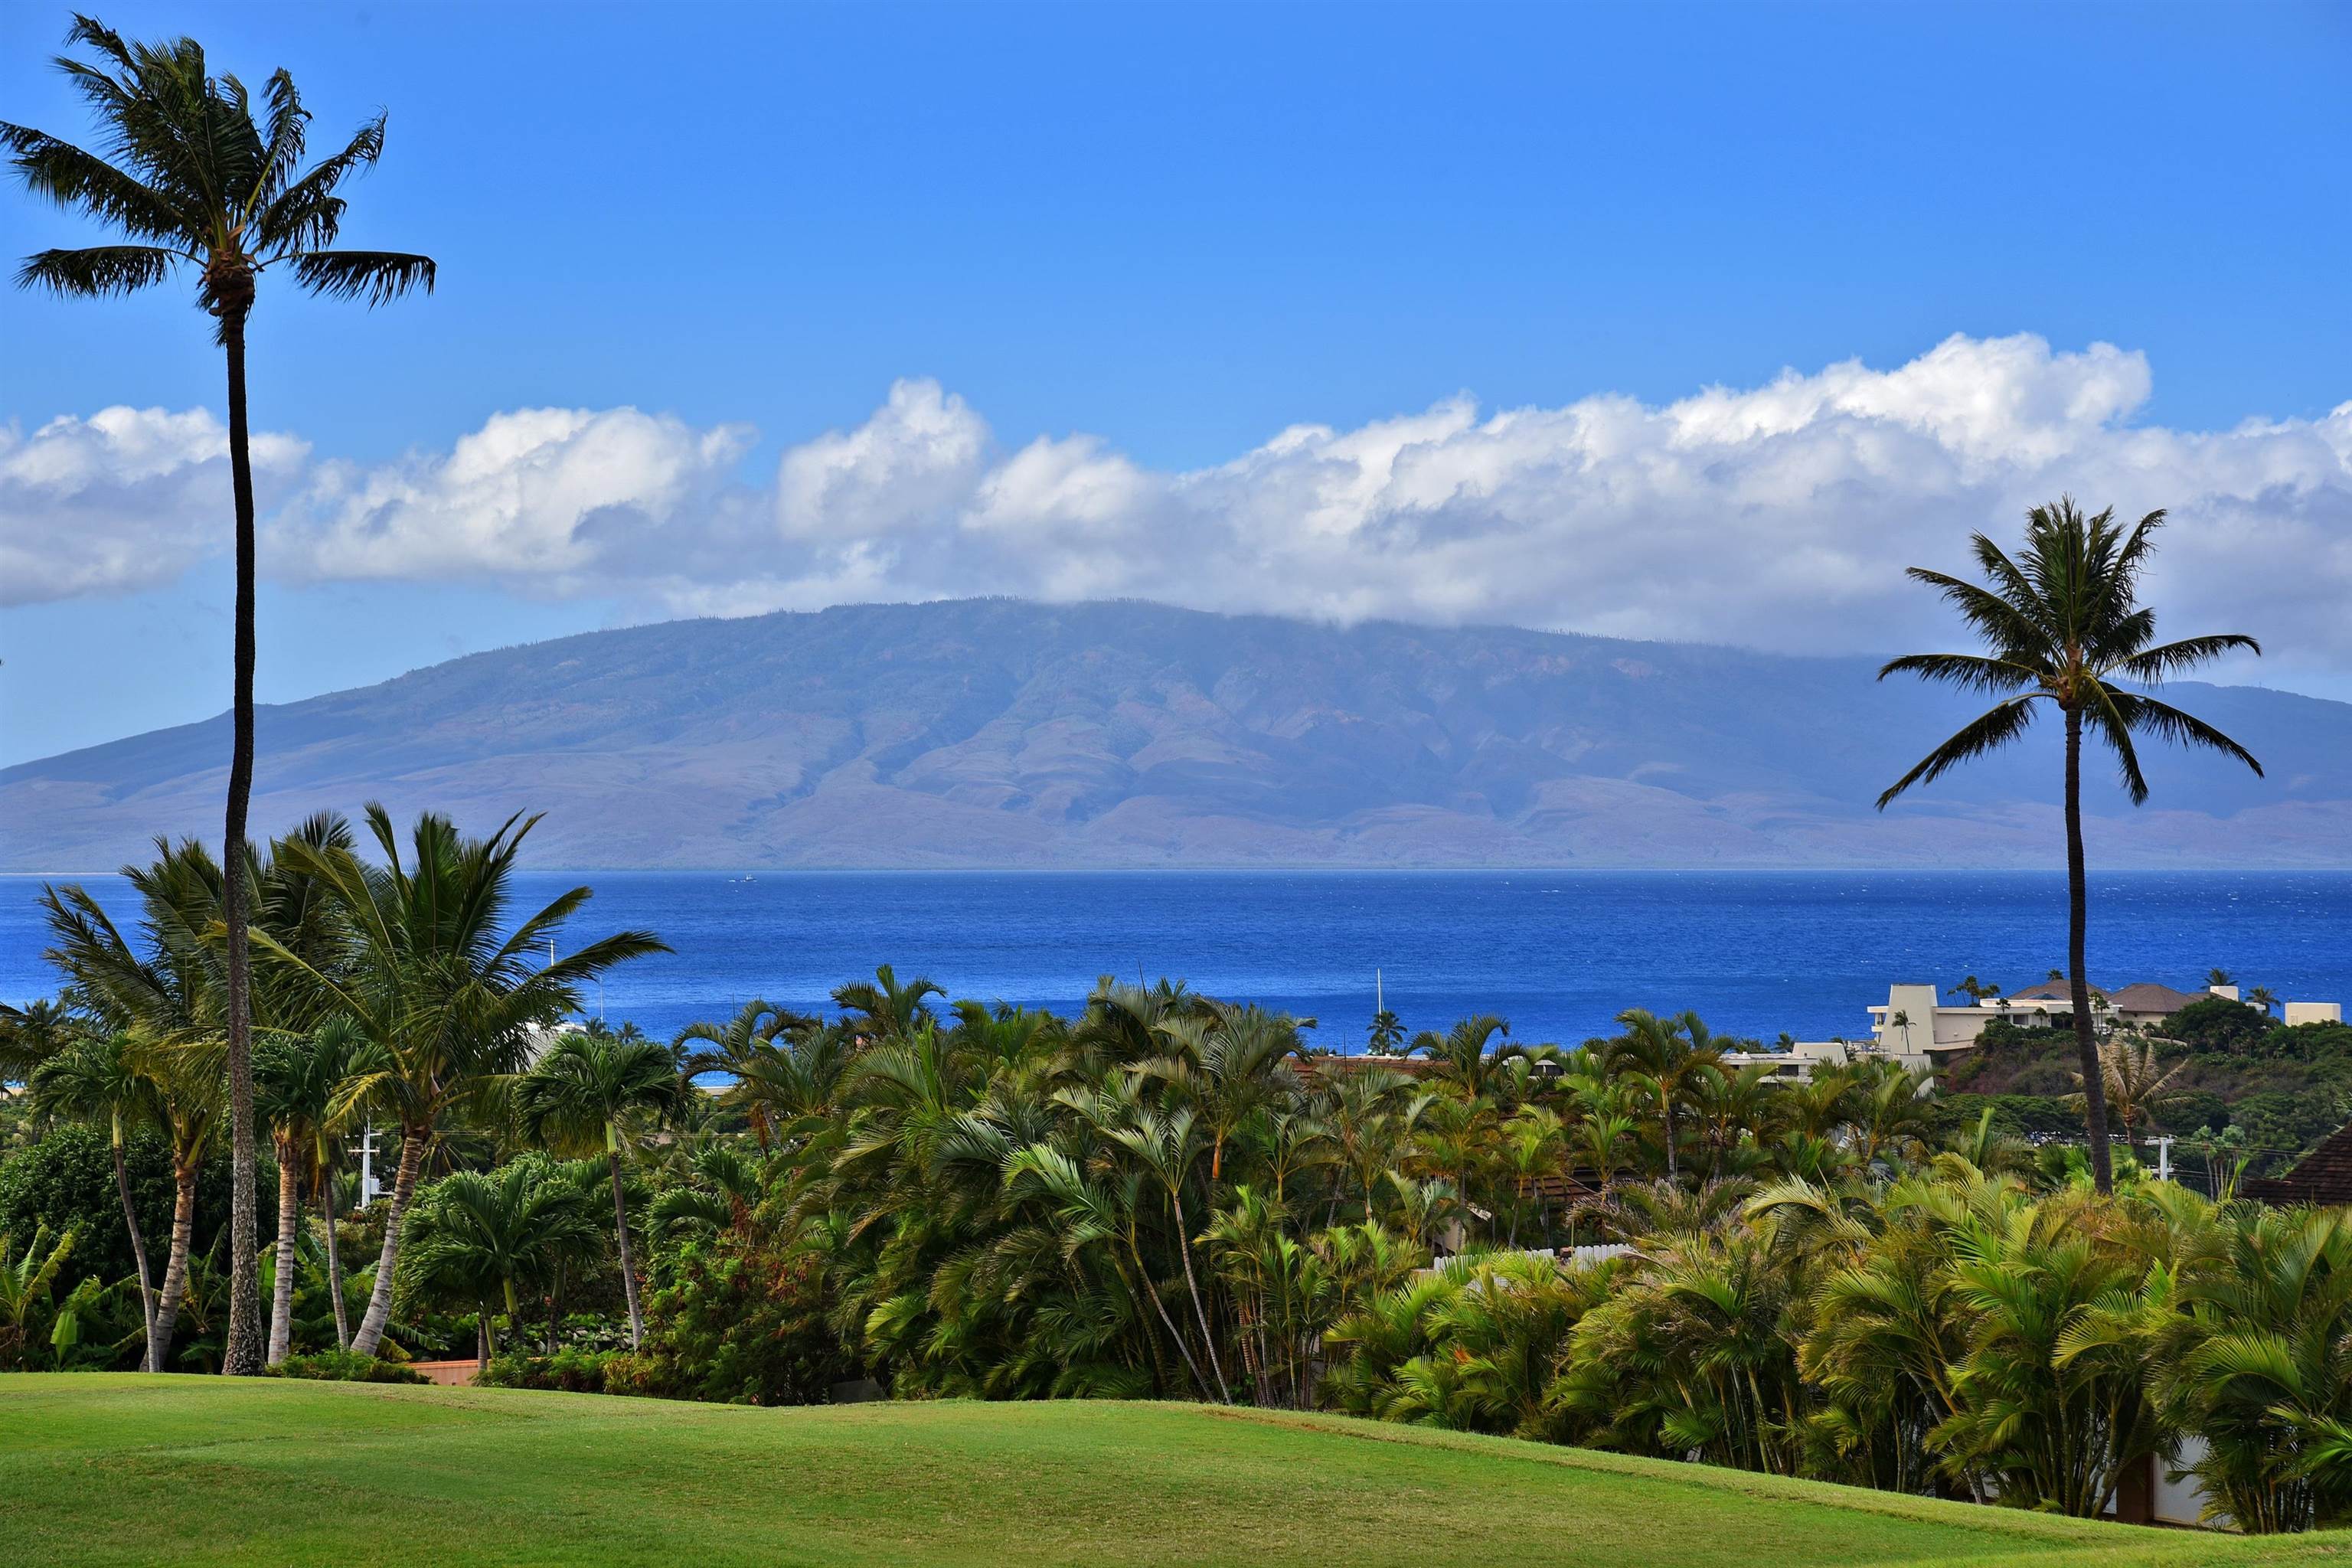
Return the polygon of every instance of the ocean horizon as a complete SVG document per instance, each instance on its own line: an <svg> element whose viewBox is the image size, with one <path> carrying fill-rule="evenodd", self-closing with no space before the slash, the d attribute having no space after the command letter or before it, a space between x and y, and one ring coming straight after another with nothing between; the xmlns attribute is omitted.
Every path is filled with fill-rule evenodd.
<svg viewBox="0 0 2352 1568"><path fill-rule="evenodd" d="M890 963L902 981L927 974L957 997L1076 1012L1098 977L1181 978L1196 990L1315 1017L1317 1044L1360 1050L1378 988L1409 1030L1441 1029L1473 1012L1502 1015L1517 1040L1574 1043L1607 1032L1622 1009L1696 1010L1717 1032L1759 1037L1860 1036L1890 982L1931 983L1948 990L1967 975L2012 990L2064 963L2065 883L2062 871L1063 871L526 872L517 889L530 908L583 882L596 891L570 932L579 942L624 927L649 928L677 950L618 970L584 1010L667 1037L694 1020L723 1018L754 996L808 1012L826 1006L830 989ZM2106 987L2148 979L2195 991L2214 965L2291 1000L2352 1002L2352 871L2095 872L2091 888L2090 977ZM0 1000L21 1004L55 991L37 898L44 881L80 881L119 919L135 919L135 900L121 877L0 876Z"/></svg>

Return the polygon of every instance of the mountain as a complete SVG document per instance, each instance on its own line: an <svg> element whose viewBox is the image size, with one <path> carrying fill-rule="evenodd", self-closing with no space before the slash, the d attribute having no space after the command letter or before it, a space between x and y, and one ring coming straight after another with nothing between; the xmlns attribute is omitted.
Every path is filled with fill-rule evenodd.
<svg viewBox="0 0 2352 1568"><path fill-rule="evenodd" d="M312 810L382 800L400 817L430 806L480 829L520 809L544 811L531 861L569 867L1649 866L2045 866L2060 862L2056 727L1880 815L1874 796L1979 706L1907 680L1877 684L1873 663L1494 628L1319 625L1118 602L1062 606L978 600L649 625L472 655L370 687L260 710L255 828L276 831ZM2352 705L2254 689L2182 685L2176 700L2248 743L2270 770L2263 780L2220 758L2146 748L2154 800L2135 812L2101 768L2091 783L2091 849L2100 866L2352 866ZM133 858L157 833L216 836L229 738L226 716L0 770L0 867L89 870Z"/></svg>

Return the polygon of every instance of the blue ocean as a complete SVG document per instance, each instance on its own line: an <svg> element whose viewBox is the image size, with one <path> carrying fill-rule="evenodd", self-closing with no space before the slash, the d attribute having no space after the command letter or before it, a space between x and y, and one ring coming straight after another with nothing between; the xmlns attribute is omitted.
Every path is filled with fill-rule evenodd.
<svg viewBox="0 0 2352 1568"><path fill-rule="evenodd" d="M534 904L583 881L596 890L572 934L580 942L623 926L652 929L677 951L617 972L586 1006L665 1037L695 1019L721 1017L752 996L814 1011L835 985L890 962L901 979L930 975L953 995L1075 1011L1098 976L1181 977L1196 989L1317 1019L1316 1039L1334 1048L1360 1048L1379 985L1409 1030L1443 1026L1474 1011L1501 1014L1518 1040L1572 1043L1606 1032L1620 1009L1697 1010L1718 1033L1811 1039L1863 1033L1891 981L1955 984L1969 973L2010 990L2041 979L2064 958L2064 878L2056 872L1201 872L1064 873L571 873L526 876L520 889ZM2093 879L2091 978L2110 986L2148 978L2195 991L2213 965L2286 999L2352 1002L2352 873L2116 873ZM20 1003L53 991L35 877L0 876L0 998ZM118 878L81 879L119 918L135 919L135 902Z"/></svg>

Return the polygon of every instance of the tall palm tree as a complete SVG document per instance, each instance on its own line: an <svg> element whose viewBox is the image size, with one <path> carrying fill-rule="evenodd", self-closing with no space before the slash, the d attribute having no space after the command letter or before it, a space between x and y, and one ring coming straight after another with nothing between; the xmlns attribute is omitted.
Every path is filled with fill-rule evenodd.
<svg viewBox="0 0 2352 1568"><path fill-rule="evenodd" d="M624 1125L645 1116L667 1118L679 1110L688 1090L675 1049L646 1039L631 1041L583 1034L565 1034L526 1073L517 1089L517 1107L525 1136L563 1154L600 1149L608 1164L619 1263L630 1321L632 1350L642 1344L643 1319L634 1264L622 1167Z"/></svg>
<svg viewBox="0 0 2352 1568"><path fill-rule="evenodd" d="M82 1035L71 1045L45 1057L28 1082L32 1107L40 1114L108 1125L118 1193L134 1261L147 1339L141 1370L160 1371L152 1363L157 1305L153 1280L130 1184L125 1153L127 1133L163 1121L160 1094L154 1082L138 1071L130 1036L119 1033L106 1036Z"/></svg>
<svg viewBox="0 0 2352 1568"><path fill-rule="evenodd" d="M22 264L18 284L81 299L131 293L163 281L186 263L200 268L196 303L215 320L215 340L226 353L236 552L233 738L225 818L227 1039L234 1169L230 1316L224 1372L251 1375L262 1368L257 1268L255 1135L250 1058L245 841L253 763L256 521L248 434L246 327L262 272L280 265L310 293L379 304L435 283L435 263L424 255L333 248L348 205L338 187L381 157L386 120L379 112L338 153L303 168L310 114L284 68L269 76L258 123L249 90L236 76L215 77L194 39L132 45L92 18L76 14L66 41L92 54L96 63L62 56L54 62L92 109L104 152L95 153L32 128L0 121L0 143L30 192L119 233L126 243L37 252Z"/></svg>
<svg viewBox="0 0 2352 1568"><path fill-rule="evenodd" d="M428 1147L446 1118L487 1118L505 1084L526 1066L531 1030L551 1025L580 1007L579 987L623 961L669 949L648 931L625 931L579 948L551 964L540 955L593 894L577 886L520 921L506 925L520 849L539 817L512 816L485 839L463 837L447 818L426 813L415 824L407 859L387 812L372 803L364 816L385 863L367 865L350 847L287 840L278 852L322 884L348 923L348 962L322 969L260 929L254 933L267 958L310 977L352 1020L365 1042L334 1106L337 1119L373 1113L398 1124L401 1147L374 1289L351 1349L373 1356L389 1321L405 1215Z"/></svg>
<svg viewBox="0 0 2352 1568"><path fill-rule="evenodd" d="M2070 498L2029 510L2024 552L2014 559L1983 533L1973 536L1973 551L1990 587L1917 566L1906 574L1940 591L1990 652L1913 654L1887 662L1879 679L1903 671L2000 700L1937 748L1878 797L1881 811L1909 789L2021 738L2044 700L2059 709L2064 726L2063 802L2069 880L2069 963L2074 1023L2086 1099L2085 1117L2094 1181L2102 1194L2113 1190L2105 1111L2085 964L2087 889L2081 809L2081 758L2086 726L2113 750L2126 792L2137 805L2149 795L2132 738L2137 731L2234 757L2260 775L2262 766L2245 748L2205 721L2119 680L2152 687L2238 648L2261 652L2254 638L2232 633L2158 643L2153 608L2137 604L2137 584L2165 514L2155 510L2128 530L2116 521L2112 508L2086 519Z"/></svg>

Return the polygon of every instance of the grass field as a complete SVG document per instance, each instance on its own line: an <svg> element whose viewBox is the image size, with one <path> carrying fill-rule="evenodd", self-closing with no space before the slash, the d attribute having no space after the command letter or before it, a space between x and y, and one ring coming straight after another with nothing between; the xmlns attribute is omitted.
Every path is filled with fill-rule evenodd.
<svg viewBox="0 0 2352 1568"><path fill-rule="evenodd" d="M1531 1445L1313 1417L1236 1414L1181 1405L940 1404L761 1410L548 1394L88 1374L0 1376L0 1561L35 1564L257 1563L1131 1564L1557 1565L1779 1568L1783 1564L2160 1564L2352 1562L2352 1534L2263 1542L2072 1521Z"/></svg>

